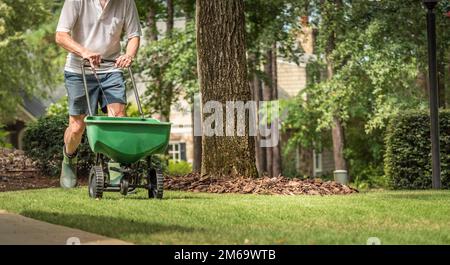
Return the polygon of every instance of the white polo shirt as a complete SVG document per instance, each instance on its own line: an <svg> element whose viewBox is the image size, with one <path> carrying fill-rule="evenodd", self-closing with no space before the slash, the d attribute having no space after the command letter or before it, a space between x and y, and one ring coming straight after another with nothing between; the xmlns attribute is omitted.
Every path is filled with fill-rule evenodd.
<svg viewBox="0 0 450 265"><path fill-rule="evenodd" d="M115 59L120 56L121 52L121 44L120 44L122 32L125 32L128 39L142 35L137 8L134 0L109 0L103 10L99 0L65 0L57 28L57 32L70 32L73 39L84 47L93 52L100 53L104 59ZM81 66L82 58L72 53L69 53L65 67L66 72L81 73ZM102 64L98 72L103 73L121 71L111 63L107 64Z"/></svg>

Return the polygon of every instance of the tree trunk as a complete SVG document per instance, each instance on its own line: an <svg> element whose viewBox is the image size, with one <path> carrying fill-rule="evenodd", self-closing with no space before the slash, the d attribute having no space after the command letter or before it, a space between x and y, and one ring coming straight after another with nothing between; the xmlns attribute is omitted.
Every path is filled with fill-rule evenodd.
<svg viewBox="0 0 450 265"><path fill-rule="evenodd" d="M332 130L333 156L334 156L335 170L348 170L346 161L344 157L344 129L342 125L342 121L338 115L338 113L334 113L333 117ZM328 80L332 79L334 75L334 67L333 60L331 55L334 50L336 45L335 41L336 31L332 29L329 34L326 46L326 55L325 55L327 67L327 76ZM342 8L342 4L341 0L334 0L336 8L331 12L336 12L337 9Z"/></svg>
<svg viewBox="0 0 450 265"><path fill-rule="evenodd" d="M257 74L259 64L258 55L251 53L249 56L249 65L254 66L254 70L251 74L251 78L250 85L252 93L252 98L256 103L258 111L260 107L259 102L262 100L261 81ZM256 137L255 146L255 152L256 164L259 176L262 176L266 167L265 149L260 147L261 135L258 133ZM259 124L259 114L256 118L256 123L258 127Z"/></svg>
<svg viewBox="0 0 450 265"><path fill-rule="evenodd" d="M181 4L183 11L185 17L187 22L191 21L193 19L195 11L195 0L182 0L181 3Z"/></svg>
<svg viewBox="0 0 450 265"><path fill-rule="evenodd" d="M272 47L272 93L272 99L274 100L278 100L278 88L277 63L277 48L275 43ZM281 175L282 171L281 164L281 144L280 140L277 140L277 144L272 148L273 162L273 167L272 172L273 170L273 176L277 176ZM274 121L273 122L277 124L281 123L280 122L278 117L275 117ZM279 132L279 125L277 125L278 134Z"/></svg>
<svg viewBox="0 0 450 265"><path fill-rule="evenodd" d="M170 36L171 38L172 34L174 26L174 4L173 0L167 0L167 14L166 33L169 38Z"/></svg>
<svg viewBox="0 0 450 265"><path fill-rule="evenodd" d="M148 29L148 39L151 41L157 41L158 39L158 34L156 16L156 9L154 5L150 5L148 11L147 19Z"/></svg>
<svg viewBox="0 0 450 265"><path fill-rule="evenodd" d="M167 96L166 100L162 100L161 104L160 108L161 106L160 120L164 122L168 122L170 120L171 106L172 99L174 95L173 94L173 90L174 88L172 83L170 82L166 82L165 86L161 88L161 94L166 94ZM173 0L168 0L166 1L167 7L166 33L165 33L167 38L171 38L174 26L174 5ZM166 90L163 93L162 90ZM161 81L161 85L163 85Z"/></svg>
<svg viewBox="0 0 450 265"><path fill-rule="evenodd" d="M266 54L266 62L264 65L264 72L266 76L266 81L264 82L263 95L263 100L267 102L271 101L272 99L273 93L272 74L273 76L272 65L272 51L268 50ZM266 159L266 166L265 170L267 174L269 177L273 176L273 148L271 147L265 147ZM267 127L268 129L272 125L268 122Z"/></svg>
<svg viewBox="0 0 450 265"><path fill-rule="evenodd" d="M222 105L219 109L215 107L215 113L211 116L203 115L202 163L201 175L207 175L212 178L222 178L239 176L256 177L257 173L255 161L254 138L249 136L249 128L246 116L233 115L236 124L244 124L245 131L243 136L221 136L216 134L206 135L206 120L215 114L216 118L222 117L223 124L227 124L227 115L223 111L227 101L240 101L245 103L251 100L251 93L247 75L245 36L244 0L230 0L226 1L216 0L197 0L196 12L197 34L198 69L200 89L202 93L202 103L204 107L209 102L216 101ZM216 119L214 124L216 131L224 131L224 128L219 128L220 122Z"/></svg>

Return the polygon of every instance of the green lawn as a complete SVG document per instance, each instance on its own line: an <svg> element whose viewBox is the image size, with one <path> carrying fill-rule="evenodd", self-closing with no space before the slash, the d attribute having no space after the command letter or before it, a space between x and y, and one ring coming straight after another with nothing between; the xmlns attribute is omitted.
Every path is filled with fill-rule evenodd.
<svg viewBox="0 0 450 265"><path fill-rule="evenodd" d="M88 198L86 188L71 190L51 189L0 193L0 208L5 210L52 223L64 225L136 243L155 244L365 244L368 237L379 237L383 244L450 244L450 191L374 192L345 196L295 196L223 195L175 192L166 192L163 201L147 200L145 190L125 198L115 193L107 193L104 199L98 201Z"/></svg>

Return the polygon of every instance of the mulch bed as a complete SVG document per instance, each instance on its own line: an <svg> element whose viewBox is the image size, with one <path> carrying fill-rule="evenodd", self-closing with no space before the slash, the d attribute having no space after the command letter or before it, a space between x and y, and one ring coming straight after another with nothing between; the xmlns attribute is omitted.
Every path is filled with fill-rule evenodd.
<svg viewBox="0 0 450 265"><path fill-rule="evenodd" d="M238 177L231 180L223 179L211 179L207 177L203 177L199 174L194 173L183 176L166 177L165 182L165 189L170 190L177 190L193 192L222 193L258 194L301 195L327 195L350 194L358 192L358 191L350 187L331 181L324 181L318 178L312 179L291 179L280 176L271 178L267 177L257 178L252 178ZM0 192L7 191L59 187L59 178L51 178L40 175L35 162L25 156L24 151L0 148ZM80 185L87 185L87 178L79 178Z"/></svg>
<svg viewBox="0 0 450 265"><path fill-rule="evenodd" d="M167 177L165 180L165 188L169 190L175 190L195 192L222 193L258 194L277 195L342 195L355 193L359 192L355 189L332 181L324 181L318 178L312 179L290 179L282 176L270 178L269 177L257 178L251 178L241 177L230 180L224 179L212 179L205 177L202 178L200 174L193 173L185 176L173 177Z"/></svg>
<svg viewBox="0 0 450 265"><path fill-rule="evenodd" d="M4 148L0 148L0 192L6 191L10 191L42 188L55 187L59 186L59 179L55 178L50 178L40 175L35 162L26 156L21 150L17 150Z"/></svg>
<svg viewBox="0 0 450 265"><path fill-rule="evenodd" d="M12 191L32 189L37 189L55 187L59 187L59 179L55 178L51 178L40 176L35 173L13 173L15 174L10 173L0 172L0 192L8 191Z"/></svg>

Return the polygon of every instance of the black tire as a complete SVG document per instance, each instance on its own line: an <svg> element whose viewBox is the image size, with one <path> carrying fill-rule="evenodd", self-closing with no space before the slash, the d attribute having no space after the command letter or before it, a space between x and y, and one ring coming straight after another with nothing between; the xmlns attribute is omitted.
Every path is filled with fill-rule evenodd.
<svg viewBox="0 0 450 265"><path fill-rule="evenodd" d="M102 198L104 189L105 177L103 170L101 166L93 166L91 169L89 176L89 196L92 198Z"/></svg>
<svg viewBox="0 0 450 265"><path fill-rule="evenodd" d="M163 197L163 191L164 177L162 173L162 171L160 167L156 168L150 168L148 175L148 197L151 199L155 198L158 199L162 199Z"/></svg>
<svg viewBox="0 0 450 265"><path fill-rule="evenodd" d="M126 196L128 194L129 190L129 181L126 179L122 178L121 182L120 183L120 193L124 196Z"/></svg>

